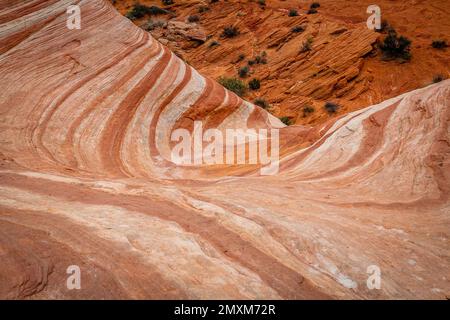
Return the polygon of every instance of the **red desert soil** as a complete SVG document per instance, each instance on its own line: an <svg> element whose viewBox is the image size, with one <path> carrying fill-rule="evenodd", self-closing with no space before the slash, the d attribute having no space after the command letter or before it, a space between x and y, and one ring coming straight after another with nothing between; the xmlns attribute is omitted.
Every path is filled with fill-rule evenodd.
<svg viewBox="0 0 450 320"><path fill-rule="evenodd" d="M165 46L117 12L108 0L81 1L82 30L68 30L66 10L73 0L10 0L0 3L0 275L0 298L15 299L169 298L212 299L350 299L423 298L448 299L450 295L450 136L450 79L421 88L368 107L333 118L312 128L297 126L284 127L277 118L228 91L180 59ZM279 174L261 177L257 165L176 166L171 160L171 134L177 127L191 128L197 118L212 128L280 128L281 157ZM428 39L423 38L423 49L414 47L412 63L401 65L380 63L377 57L364 59L358 77L367 77L370 67L375 74L372 86L354 107L373 96L373 102L425 83L445 60L444 53L429 50ZM325 1L321 11L339 22L324 22L325 34L347 20L349 31L374 36L352 25L365 15L353 16L327 6L332 1ZM66 285L68 267L74 265L81 267L81 290L69 290ZM381 269L381 290L369 290L367 268L374 264ZM424 24L422 32L438 37L426 24L438 22L441 5L428 5L434 18ZM260 74L276 67L275 49L267 50L270 64L261 67ZM288 74L273 86L282 89L291 80ZM229 63L217 64L217 76L229 68ZM317 84L323 91L330 87L323 76ZM236 39L236 46L244 47L245 37ZM361 46L359 35L349 49ZM323 44L318 60L328 51ZM322 14L309 19L326 21ZM309 21L311 32L320 26ZM251 19L242 19L242 31ZM213 63L199 68L206 73ZM382 74L383 67L396 76ZM288 21L274 14L275 21ZM416 57L427 55L426 63ZM330 58L343 54L335 50ZM416 2L419 8L429 2ZM363 87L355 82L346 86Z"/></svg>
<svg viewBox="0 0 450 320"><path fill-rule="evenodd" d="M326 121L331 117L357 110L409 91L429 85L437 74L450 78L450 50L436 50L431 47L432 40L443 39L450 41L450 2L446 0L410 0L396 1L384 0L376 1L322 0L317 14L306 14L312 1L296 0L266 0L266 6L260 6L257 1L222 0L212 3L208 1L175 0L173 5L163 6L160 0L139 0L141 4L158 6L173 11L171 15L146 16L134 22L139 26L145 26L148 20L171 22L167 25L151 30L152 35L168 46L201 73L215 79L221 76L238 77L238 71L256 56L266 51L267 64L256 64L250 67L250 74L244 79L245 83L254 77L261 80L261 89L247 94L244 98L253 102L258 96L266 99L271 105L270 112L279 117L287 116L296 124L317 124ZM376 49L377 38L382 40L386 35L369 30L366 25L368 6L375 3L380 6L383 20L387 20L398 32L412 40L412 58L410 62L382 61L380 51ZM131 0L115 0L115 6L122 14L126 14L135 2ZM236 26L241 35L230 39L220 37L225 26ZM335 114L329 115L324 108L324 104L329 101L337 103L343 107ZM313 39L311 51L301 53L300 48L308 38ZM296 9L300 16L289 17L288 13L290 9ZM189 16L198 16L199 21L190 24L187 20ZM296 33L291 30L300 25L306 30ZM309 113L304 111L304 106L311 106L316 111ZM210 9L199 13L201 6ZM239 55L245 55L241 62ZM215 41L220 44L213 47Z"/></svg>

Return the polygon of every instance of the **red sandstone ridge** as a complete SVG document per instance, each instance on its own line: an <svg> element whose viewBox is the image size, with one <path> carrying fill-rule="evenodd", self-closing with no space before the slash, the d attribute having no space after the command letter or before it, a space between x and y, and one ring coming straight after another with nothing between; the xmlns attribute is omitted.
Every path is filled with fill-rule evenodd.
<svg viewBox="0 0 450 320"><path fill-rule="evenodd" d="M95 298L168 299L345 299L425 298L444 299L450 296L449 272L450 193L449 80L397 96L375 105L337 117L311 129L299 126L285 127L275 117L228 91L181 60L165 46L118 13L107 0L80 1L82 16L82 30L67 30L65 11L72 0L10 0L0 5L0 257L0 299L90 299ZM170 134L177 128L192 129L194 120L202 120L207 128L280 128L280 169L277 175L261 176L254 166L177 166L170 159ZM78 265L82 275L81 290L69 290L66 285L68 266ZM381 290L368 290L367 267L377 265L382 273Z"/></svg>
<svg viewBox="0 0 450 320"><path fill-rule="evenodd" d="M368 6L375 3L370 0L355 1L343 0L322 0L316 14L306 14L312 1L296 0L266 0L264 7L257 1L222 0L211 3L207 1L177 0L171 6L163 6L160 0L139 0L140 4L153 5L172 10L170 15L146 16L133 22L151 31L152 35L168 46L204 75L217 79L221 76L238 77L238 71L265 51L267 64L253 64L244 82L257 77L261 82L261 89L249 92L244 98L251 101L261 96L271 104L270 112L279 117L289 117L293 123L314 125L325 122L329 119L385 100L432 83L434 77L439 74L449 78L450 50L434 50L430 45L433 39L446 39L449 43L450 25L450 3L446 0L417 1L407 0L400 1L382 0L375 2L380 6L383 20L387 20L398 32L412 40L412 58L410 62L381 61L381 51L376 49L377 39L382 40L386 35L369 30L366 25ZM184 34L180 28L174 28L172 24L182 24L193 32L201 34L208 39L203 43ZM114 5L125 15L136 1L116 0ZM220 36L227 25L238 28L240 35L227 39ZM340 110L330 115L323 107L328 100L340 104ZM312 39L311 51L300 52L306 39ZM289 9L296 9L299 16L289 17ZM190 23L188 18L197 15L198 21ZM159 21L169 21L168 25L154 23Z"/></svg>

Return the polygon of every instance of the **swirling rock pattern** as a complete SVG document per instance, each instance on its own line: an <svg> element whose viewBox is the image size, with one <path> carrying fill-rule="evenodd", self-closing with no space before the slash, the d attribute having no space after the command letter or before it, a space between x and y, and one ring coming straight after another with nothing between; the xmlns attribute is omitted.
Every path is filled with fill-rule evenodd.
<svg viewBox="0 0 450 320"><path fill-rule="evenodd" d="M283 128L282 124L263 110L226 91L214 81L202 76L154 39L117 13L109 2L101 0L78 1L82 15L82 30L67 30L66 25L68 0L7 0L0 5L0 153L0 257L0 297L11 299L83 298L264 298L287 299L322 298L444 298L450 295L449 274L449 177L449 121L450 81L445 81L343 116L313 129L298 127ZM191 129L194 120L203 120L206 127L261 128L280 128L281 162L279 175L260 176L254 166L200 166L191 168L176 166L170 161L170 133L180 127ZM81 271L81 290L69 290L66 286L67 266L78 265ZM366 285L368 265L380 266L382 279L380 290L369 290Z"/></svg>

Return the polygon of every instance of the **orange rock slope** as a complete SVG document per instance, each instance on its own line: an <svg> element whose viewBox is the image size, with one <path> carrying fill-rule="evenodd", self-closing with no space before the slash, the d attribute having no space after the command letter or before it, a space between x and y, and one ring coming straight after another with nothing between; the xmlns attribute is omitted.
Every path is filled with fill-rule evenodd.
<svg viewBox="0 0 450 320"><path fill-rule="evenodd" d="M80 1L82 30L66 29L68 0L7 0L0 5L0 254L0 297L10 299L141 298L318 299L449 298L450 292L449 124L450 81L444 81L342 116L311 129L296 126L284 128L276 118L225 90L211 79L204 77L149 35L118 14L109 2L102 0ZM177 167L170 159L170 136L175 128L192 128L193 120L202 120L209 128L280 128L281 157L279 174L262 177L253 165ZM66 285L68 267L76 265L81 270L81 289L70 290ZM367 288L367 268L373 264L381 270L381 289Z"/></svg>
<svg viewBox="0 0 450 320"><path fill-rule="evenodd" d="M261 79L261 90L250 91L244 98L252 102L257 97L263 97L272 105L269 111L278 117L288 116L295 124L315 124L322 123L333 117L368 106L409 91L429 85L435 76L450 77L450 50L436 50L431 47L432 40L445 39L450 43L450 2L446 0L419 1L415 0L392 1L388 0L372 1L322 0L316 14L305 14L313 1L295 0L265 0L266 6L261 6L258 1L222 0L211 3L207 1L175 0L173 5L163 6L160 0L139 0L140 4L154 5L171 10L170 15L146 16L135 21L136 25L146 27L149 19L154 22L169 21L168 25L156 25L150 32L203 74L216 79L221 76L238 77L238 70L247 65L249 61L266 51L266 64L250 65L250 74L242 80L246 82L253 78ZM382 40L386 35L369 30L366 25L368 5L380 5L382 19L388 21L400 35L405 35L412 41L410 62L382 61L380 51L376 49L377 39ZM115 0L115 5L122 14L128 13L135 1ZM239 29L240 35L228 39L220 36L226 26L234 26ZM342 105L336 114L328 114L323 105L329 101ZM308 39L312 40L311 51L301 52L302 44ZM188 23L188 16L198 16L199 22ZM290 9L296 9L299 15L291 18L288 13ZM208 39L203 44L198 42L201 34ZM293 32L293 28L301 26L305 31Z"/></svg>

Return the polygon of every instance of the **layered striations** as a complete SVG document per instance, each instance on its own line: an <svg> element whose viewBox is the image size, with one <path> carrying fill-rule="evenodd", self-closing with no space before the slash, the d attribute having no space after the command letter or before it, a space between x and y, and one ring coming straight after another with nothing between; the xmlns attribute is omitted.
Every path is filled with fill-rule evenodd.
<svg viewBox="0 0 450 320"><path fill-rule="evenodd" d="M448 298L450 294L449 206L450 152L449 123L450 81L445 81L343 116L311 129L300 127L284 128L278 119L224 89L213 80L203 77L164 46L116 12L109 2L101 0L79 1L82 17L82 30L68 30L66 10L73 0L8 0L0 5L0 254L0 298L21 298L203 298L253 299L356 298ZM171 160L171 134L177 127L192 130L195 119L203 121L205 128L280 128L281 162L278 175L260 176L258 166L176 166ZM66 269L74 264L81 269L81 290L68 290ZM380 291L367 288L367 268L372 265L380 267L382 279Z"/></svg>

